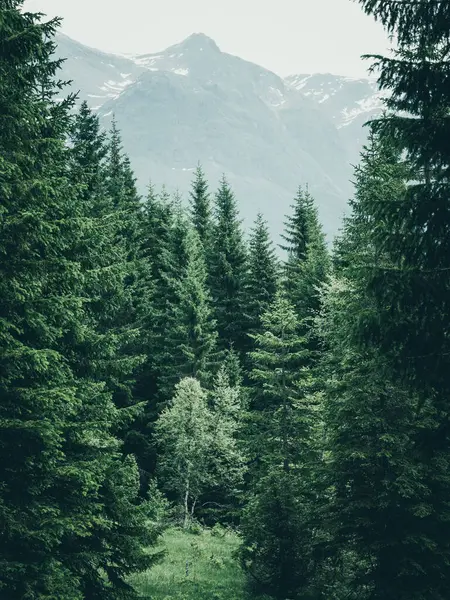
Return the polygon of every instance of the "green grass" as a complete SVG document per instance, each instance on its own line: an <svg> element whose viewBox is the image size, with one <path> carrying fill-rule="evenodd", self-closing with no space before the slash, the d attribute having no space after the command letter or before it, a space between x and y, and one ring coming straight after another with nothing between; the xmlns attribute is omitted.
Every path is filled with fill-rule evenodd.
<svg viewBox="0 0 450 600"><path fill-rule="evenodd" d="M162 545L168 550L164 560L149 571L133 578L133 583L143 598L155 600L249 600L254 599L247 588L246 577L234 555L239 546L239 538L232 532L224 532L220 535L216 535L209 530L202 530L197 534L185 532L179 529L169 529L162 538Z"/></svg>

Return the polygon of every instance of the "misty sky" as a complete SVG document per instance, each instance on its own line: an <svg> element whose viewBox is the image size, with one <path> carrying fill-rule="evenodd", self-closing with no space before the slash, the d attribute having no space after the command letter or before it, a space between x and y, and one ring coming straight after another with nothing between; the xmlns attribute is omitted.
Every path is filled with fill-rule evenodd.
<svg viewBox="0 0 450 600"><path fill-rule="evenodd" d="M360 55L366 53L384 53L389 44L381 26L363 13L359 5L352 0L52 0L27 0L24 7L30 10L43 12L50 16L60 15L64 18L62 31L81 42L105 51L120 53L138 53L157 52L195 32L202 32L213 38L222 50L259 64L283 76L293 73L328 72L358 77L366 74L368 63L360 59Z"/></svg>

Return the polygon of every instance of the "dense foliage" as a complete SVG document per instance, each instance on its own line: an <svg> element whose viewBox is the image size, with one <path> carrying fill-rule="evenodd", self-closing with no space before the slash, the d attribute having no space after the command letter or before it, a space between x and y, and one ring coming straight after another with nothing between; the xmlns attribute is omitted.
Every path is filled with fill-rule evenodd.
<svg viewBox="0 0 450 600"><path fill-rule="evenodd" d="M53 55L58 19L45 23L40 15L24 12L20 0L0 1L0 597L9 600L132 600L139 597L133 583L162 557L157 543L167 521L194 533L203 522L219 535L222 525L233 526L240 537L239 561L255 591L282 600L446 600L450 583L450 95L450 12L446 1L359 0L365 11L381 21L397 43L390 57L372 56L381 87L390 92L384 114L370 124L370 136L355 172L355 195L331 256L308 187L298 189L278 251L261 214L247 236L239 218L238 202L224 175L214 195L199 164L186 202L150 185L146 198L141 198L115 119L110 132L103 131L97 114L65 93Z"/></svg>

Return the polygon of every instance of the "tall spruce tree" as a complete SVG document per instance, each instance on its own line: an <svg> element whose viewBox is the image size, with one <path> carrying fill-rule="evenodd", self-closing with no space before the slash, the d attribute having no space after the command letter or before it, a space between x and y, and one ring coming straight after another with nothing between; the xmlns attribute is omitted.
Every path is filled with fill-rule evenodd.
<svg viewBox="0 0 450 600"><path fill-rule="evenodd" d="M189 229L185 240L187 255L187 263L185 271L180 274L180 278L177 282L176 298L166 335L164 348L165 356L161 361L161 375L160 388L167 394L173 393L174 386L182 377L191 377L198 380L204 385L212 382L212 377L217 368L218 357L216 348L217 340L217 334L211 308L211 301L207 284L207 275L203 252L203 247L195 230Z"/></svg>
<svg viewBox="0 0 450 600"><path fill-rule="evenodd" d="M440 540L441 521L446 516L437 497L436 476L441 486L446 481L439 473L447 458L440 448L438 464L433 455L444 415L434 403L438 396L438 387L427 393L406 370L400 369L403 347L411 326L419 327L421 317L405 310L405 304L397 304L403 294L404 277L407 281L410 273L405 257L398 256L379 237L384 221L375 216L373 209L378 206L384 213L387 204L398 209L407 200L412 172L395 140L374 134L356 174L357 194L339 248L340 280L334 284L326 298L324 328L330 352L326 362L327 381L325 411L330 454L329 468L330 484L334 490L331 514L340 517L332 519L329 530L334 532L335 549L356 557L348 587L351 592L367 598L439 598L442 579L445 575L446 540ZM386 346L381 334L390 335L390 348ZM426 315L426 304L421 307L421 315ZM410 295L414 289L407 291L407 299L414 300ZM384 288L380 294L381 280Z"/></svg>
<svg viewBox="0 0 450 600"><path fill-rule="evenodd" d="M139 273L136 300L137 321L139 328L139 351L144 357L144 361L138 372L134 393L136 398L145 403L144 413L137 421L127 437L127 446L137 457L142 477L142 488L146 488L156 464L156 450L152 438L152 428L158 414L159 383L161 375L161 359L164 349L167 323L166 318L167 312L172 310L176 297L174 289L174 276L175 270L172 252L172 233L175 217L173 204L164 192L158 194L150 183L146 198L143 204L143 218L141 223L138 256Z"/></svg>
<svg viewBox="0 0 450 600"><path fill-rule="evenodd" d="M305 590L311 576L314 503L312 471L317 460L314 438L316 405L309 393L311 375L307 366L309 352L305 338L298 335L298 322L293 306L279 293L270 309L262 316L264 331L255 335L256 349L251 355L254 365L251 375L256 384L250 406L250 418L253 423L249 428L250 451L259 458L259 466L251 471L253 479L250 500L243 517L244 546L242 553L243 564L264 589L278 598L288 598Z"/></svg>
<svg viewBox="0 0 450 600"><path fill-rule="evenodd" d="M152 560L142 546L152 542L154 529L144 529L149 507L136 503L134 482L130 481L137 472L132 464L125 466L130 478L125 481L119 443L111 434L118 415L105 384L76 372L79 344L92 335L91 322L86 307L85 287L86 263L79 258L93 225L84 212L84 187L75 185L69 174L70 160L65 142L70 123L69 111L73 101L54 101L55 92L60 93L64 85L55 82L60 62L51 60L55 47L53 38L58 22L41 23L40 16L22 11L22 2L7 2L0 24L1 151L0 186L2 199L0 256L1 286L0 465L1 480L0 507L2 530L0 545L0 592L5 599L42 598L135 598L135 594L125 581L125 575L148 567ZM120 474L122 494L112 481L113 473ZM106 507L104 489L111 489Z"/></svg>
<svg viewBox="0 0 450 600"><path fill-rule="evenodd" d="M46 93L43 98L35 91L56 75L58 64L50 61L51 46L45 44L44 36L53 36L59 22L40 23L37 16L20 12L21 2L11 2L3 8L0 29L0 94L1 116L0 144L1 234L0 252L1 286L0 469L2 483L0 493L0 517L2 524L0 547L0 595L13 599L58 594L72 600L82 599L79 582L73 579L70 565L60 559L59 550L62 540L77 520L54 493L63 487L65 462L62 448L67 431L78 409L77 385L58 348L63 330L71 329L79 317L78 303L72 292L72 278L77 277L76 266L71 264L73 275L64 267L71 238L75 235L70 210L62 200L68 192L63 174L63 154L61 135L68 123L66 113L68 102L55 111ZM59 520L57 532L49 517L49 513ZM75 467L71 479L75 483L81 474Z"/></svg>
<svg viewBox="0 0 450 600"><path fill-rule="evenodd" d="M72 124L70 132L71 148L71 169L74 180L83 186L86 202L94 203L97 208L101 207L101 194L108 202L104 182L104 162L107 155L106 133L100 131L99 117L89 109L87 102L83 101Z"/></svg>
<svg viewBox="0 0 450 600"><path fill-rule="evenodd" d="M427 599L445 597L450 575L448 513L450 448L448 435L450 378L448 321L450 292L448 273L450 208L448 203L450 150L446 141L450 125L449 100L446 90L449 65L449 4L440 1L395 2L391 0L362 0L365 11L380 19L397 40L397 50L389 57L375 56L374 68L379 70L379 85L391 93L387 101L387 112L372 125L382 144L392 144L399 154L406 174L404 190L395 195L385 186L381 193L366 193L360 197L361 212L370 226L368 235L376 260L362 262L358 275L364 291L375 308L360 313L351 336L358 337L364 351L376 348L390 369L394 386L409 389L410 398L417 398L414 415L406 440L412 446L408 453L412 463L407 481L410 489L400 489L401 498L387 514L397 524L397 539L408 540L401 552L395 552L386 527L384 537L377 521L371 527L382 538L377 542L371 581L371 598L416 598ZM377 184L386 178L380 169ZM360 484L355 490L363 491Z"/></svg>
<svg viewBox="0 0 450 600"><path fill-rule="evenodd" d="M249 247L248 272L246 286L246 311L249 321L249 332L253 334L261 332L261 317L267 310L274 300L277 291L279 274L278 263L270 236L267 223L259 212L250 236Z"/></svg>
<svg viewBox="0 0 450 600"><path fill-rule="evenodd" d="M90 298L86 308L89 313L93 329L106 341L108 350L100 359L97 355L92 377L106 381L113 392L116 405L123 408L133 405L132 391L135 371L142 359L136 354L136 340L137 332L132 309L133 301L130 279L135 273L135 265L130 262L130 242L121 235L124 217L117 209L116 199L111 197L106 173L107 169L106 162L108 151L105 134L100 130L99 118L88 107L86 103L82 103L79 111L76 115L70 131L70 175L75 185L79 182L82 187L80 208L85 218L90 219L91 227L84 245L79 247L79 259L85 266L86 296ZM87 375L89 366L88 357L93 347L99 343L92 340L90 348L85 348L79 369Z"/></svg>
<svg viewBox="0 0 450 600"><path fill-rule="evenodd" d="M210 268L210 285L219 337L219 348L225 350L233 347L239 354L246 349L248 324L245 312L245 283L247 267L247 254L239 219L236 201L233 193L225 177L223 177L215 198L215 223L213 231L213 241L209 260Z"/></svg>
<svg viewBox="0 0 450 600"><path fill-rule="evenodd" d="M298 320L293 307L280 291L270 308L262 315L263 330L254 336L256 348L251 354L253 366L250 376L255 385L249 409L257 415L257 440L255 448L260 457L262 464L282 464L287 471L293 463L297 465L302 455L302 442L308 443L309 437L307 433L310 422L301 420L302 407L300 403L300 395L301 381L307 382L310 376L307 365L310 352L306 343L306 338L298 335ZM307 429L302 431L302 421Z"/></svg>
<svg viewBox="0 0 450 600"><path fill-rule="evenodd" d="M203 170L200 164L197 167L190 194L190 206L191 218L193 225L197 232L200 240L204 248L207 254L211 243L212 227L212 212L210 196L208 189L208 184Z"/></svg>
<svg viewBox="0 0 450 600"><path fill-rule="evenodd" d="M292 207L292 214L287 217L285 224L285 231L282 236L284 243L280 246L287 254L287 258L284 264L284 288L290 301L294 306L301 321L316 316L320 308L320 287L326 279L329 269L329 258L324 235L318 218L318 214L314 199L307 189L305 190L300 187Z"/></svg>
<svg viewBox="0 0 450 600"><path fill-rule="evenodd" d="M129 158L123 151L121 136L116 120L113 120L109 134L107 158L104 173L107 190L116 212L120 215L120 228L117 233L120 241L127 249L127 256L130 263L130 269L136 268L135 260L142 210L141 198L137 191L135 178L131 167ZM129 280L133 280L133 273Z"/></svg>
<svg viewBox="0 0 450 600"><path fill-rule="evenodd" d="M140 397L148 401L152 399L153 407L158 393L158 385L168 323L168 317L171 322L173 310L177 300L176 284L179 274L174 253L185 254L185 242L178 235L183 227L178 223L176 242L182 242L183 248L175 249L174 232L176 221L175 209L171 200L164 190L159 194L155 193L151 185L144 206L144 217L141 232L141 244L140 253L142 260L142 278L139 293L139 307L138 311L141 334L141 347L146 356L146 361L139 378L137 392Z"/></svg>

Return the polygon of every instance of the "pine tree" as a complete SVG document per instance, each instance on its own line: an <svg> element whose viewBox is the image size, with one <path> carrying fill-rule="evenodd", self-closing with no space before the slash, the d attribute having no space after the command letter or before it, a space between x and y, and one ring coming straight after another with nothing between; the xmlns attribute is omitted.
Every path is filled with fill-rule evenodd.
<svg viewBox="0 0 450 600"><path fill-rule="evenodd" d="M273 304L262 318L264 329L262 333L255 335L256 349L251 355L254 365L251 375L256 384L250 406L250 417L253 422L249 429L250 451L258 456L259 468L252 469L252 493L243 517L244 546L242 552L243 563L263 589L278 598L292 597L304 591L309 584L312 572L312 555L314 528L314 491L312 471L317 461L314 436L316 406L310 395L311 375L306 365L309 354L305 338L299 337L297 317L292 306L279 292Z"/></svg>
<svg viewBox="0 0 450 600"><path fill-rule="evenodd" d="M40 23L36 15L20 13L20 2L13 2L2 12L0 62L1 114L0 147L1 230L0 261L1 314L0 441L0 517L2 524L0 552L0 595L13 599L48 594L59 594L71 600L81 599L78 582L73 579L69 565L60 559L59 550L62 539L76 522L76 518L54 494L63 486L65 460L62 445L73 414L77 412L77 385L58 349L63 329L70 329L78 316L77 301L71 292L71 275L64 267L67 251L67 236L74 236L70 210L61 200L68 191L63 175L57 176L62 160L61 132L67 125L67 102L57 111L50 102L47 93L49 79L55 76L59 64L50 61L51 47L44 42L44 36L52 36L59 22ZM57 532L49 517L59 518ZM37 91L42 84L45 90L41 97ZM76 481L79 472L75 471L71 480Z"/></svg>
<svg viewBox="0 0 450 600"><path fill-rule="evenodd" d="M413 422L408 424L407 443L413 443L408 453L413 465L406 464L404 478L408 491L400 489L401 498L396 504L392 502L388 516L398 524L396 543L389 539L390 531L381 532L379 522L369 523L381 540L377 541L371 581L371 598L432 598L445 597L449 579L449 517L447 501L450 484L449 474L448 401L450 388L448 318L450 293L448 272L450 208L448 204L450 151L447 142L450 119L446 81L449 64L449 3L432 1L398 2L391 0L362 0L365 11L377 17L396 38L399 48L389 57L375 56L374 68L379 70L379 85L392 93L387 101L387 112L372 125L382 144L394 146L406 175L403 185L392 190L384 181L390 177L380 168L373 182L374 192L359 195L360 212L366 220L373 260L360 260L358 273L354 276L363 289L365 302L374 309L361 312L352 330L352 339L358 339L363 352L375 348L387 365L395 389L404 389L416 401ZM395 550L399 537L408 540L401 553Z"/></svg>
<svg viewBox="0 0 450 600"><path fill-rule="evenodd" d="M182 239L183 249L175 249L174 234L176 218L173 204L164 189L158 196L150 186L144 208L144 217L141 232L141 243L140 254L142 261L142 273L138 300L139 306L138 311L141 334L141 347L146 356L146 361L139 378L137 392L140 397L155 404L155 400L158 394L158 384L160 376L160 368L163 361L166 334L168 326L168 319L172 320L172 315L177 299L177 279L180 275L174 255L175 251L185 254L185 244ZM181 241L177 235L177 242Z"/></svg>
<svg viewBox="0 0 450 600"><path fill-rule="evenodd" d="M138 253L139 272L136 299L137 322L139 327L139 351L144 355L145 359L138 373L134 393L135 397L145 403L144 413L134 425L127 437L127 449L136 454L142 477L142 488L146 489L156 465L156 451L152 437L152 428L159 412L158 403L161 360L164 349L167 324L167 314L172 310L176 298L173 281L175 270L172 253L172 230L174 222L174 206L165 193L157 194L150 183L143 207L143 217L140 230L140 241Z"/></svg>
<svg viewBox="0 0 450 600"><path fill-rule="evenodd" d="M213 243L209 260L210 268L210 285L219 337L219 348L225 350L232 347L239 353L244 352L247 342L247 319L245 313L245 284L247 265L246 248L243 239L235 197L224 176L216 196L216 220L213 232Z"/></svg>
<svg viewBox="0 0 450 600"><path fill-rule="evenodd" d="M100 131L99 117L89 109L87 102L83 101L73 122L70 133L72 162L71 167L74 181L84 185L85 202L89 202L97 207L101 206L101 195L106 196L106 191L104 185L104 161L107 155L106 133Z"/></svg>
<svg viewBox="0 0 450 600"><path fill-rule="evenodd" d="M322 366L326 373L324 416L326 425L325 443L327 484L332 493L321 527L326 531L323 556L328 557L324 562L320 587L329 586L329 594L336 593L336 585L349 595L364 598L390 598L411 596L414 592L407 583L412 561L418 560L423 550L419 544L414 552L414 532L407 532L415 520L419 523L426 515L429 492L426 485L424 470L417 465L417 451L413 440L414 434L432 415L427 411L417 420L418 398L407 389L394 381L389 362L375 349L365 351L349 342L348 324L356 314L375 309L362 290L347 280L333 282L326 296L323 329L329 351ZM326 575L328 570L333 572L332 582Z"/></svg>
<svg viewBox="0 0 450 600"><path fill-rule="evenodd" d="M209 192L208 191L208 184L203 170L200 164L197 167L190 194L191 219L194 227L207 254L211 245L212 223L212 212Z"/></svg>
<svg viewBox="0 0 450 600"><path fill-rule="evenodd" d="M299 403L301 396L300 389L302 380L306 383L310 377L307 365L310 352L306 343L306 338L298 335L298 320L292 306L286 298L279 291L274 302L262 317L263 329L261 333L254 335L255 349L251 354L253 366L250 377L255 383L250 409L256 413L258 423L256 448L263 463L284 465L285 470L289 470L291 464L297 464L304 454L302 443L308 444L310 422L302 418L302 408ZM303 408L309 415L309 406Z"/></svg>
<svg viewBox="0 0 450 600"><path fill-rule="evenodd" d="M282 237L286 243L280 247L287 252L287 259L284 265L284 288L290 301L294 306L301 320L310 319L317 315L320 308L320 287L326 280L329 269L329 258L324 235L318 219L318 214L314 200L309 191L299 188L292 210L293 214L287 217L285 225L285 232Z"/></svg>
<svg viewBox="0 0 450 600"><path fill-rule="evenodd" d="M127 249L127 257L130 262L130 268L137 268L134 264L142 212L141 199L137 191L135 178L131 167L129 158L123 151L121 136L115 118L113 120L109 135L108 152L104 175L108 194L112 201L115 210L120 218L120 227L118 233L118 239ZM134 272L130 277L133 281Z"/></svg>
<svg viewBox="0 0 450 600"><path fill-rule="evenodd" d="M189 260L189 243L188 239L189 235L189 222L185 211L180 202L180 198L176 196L175 197L172 203L174 210L174 221L171 234L171 249L175 278L181 278L186 271ZM170 198L168 195L166 202L168 202Z"/></svg>
<svg viewBox="0 0 450 600"><path fill-rule="evenodd" d="M441 417L433 404L420 388L399 373L399 355L411 321L418 323L410 313L397 313L396 302L403 285L402 274L404 259L399 260L379 238L384 221L376 218L372 211L378 204L400 207L407 197L411 166L402 161L402 154L395 142L374 134L356 173L357 194L339 246L340 280L334 283L326 297L323 329L330 352L325 362L327 378L325 411L330 455L328 470L333 494L331 515L340 515L332 519L328 529L334 532L334 551L351 553L356 559L348 585L353 592L369 598L410 598L437 597L423 595L434 578L433 589L439 589L441 576L446 574L438 560L446 546L445 541L439 550L437 531L431 526L432 520L443 518L433 508L437 490L433 483L436 466L431 467L432 443ZM378 336L380 325L386 335L402 330L402 339L390 338L391 348L387 348ZM379 287L381 273L397 273L397 279L385 278L381 299ZM426 568L428 585L423 578L422 568ZM436 545L427 545L432 538ZM439 460L446 460L442 452Z"/></svg>
<svg viewBox="0 0 450 600"><path fill-rule="evenodd" d="M260 212L257 217L250 237L249 248L248 271L246 289L246 310L249 320L249 332L254 334L260 332L261 326L261 318L275 299L278 285L278 263L268 229L267 223Z"/></svg>
<svg viewBox="0 0 450 600"><path fill-rule="evenodd" d="M86 304L85 279L91 260L85 248L93 223L85 214L85 186L75 184L70 173L69 150L65 144L70 125L71 98L60 103L53 98L64 86L56 81L60 61L52 61L57 20L41 24L39 15L21 12L21 2L12 2L2 11L0 61L1 114L0 143L0 188L2 197L0 259L1 314L0 437L0 518L3 526L0 544L0 594L7 599L40 598L135 598L134 591L125 583L125 575L148 567L153 560L142 547L152 543L153 529L145 526L149 507L135 504L133 483L122 482L122 497L130 500L127 513L111 495L108 508L102 490L111 484L112 473L123 474L119 443L112 434L118 415L106 385L78 372L80 345L92 338L92 324ZM129 476L137 471L127 465Z"/></svg>
<svg viewBox="0 0 450 600"><path fill-rule="evenodd" d="M203 253L203 248L197 233L192 229L187 232L185 243L187 251L187 263L185 271L177 282L176 298L165 338L165 357L161 359L162 376L160 385L161 389L166 390L165 394L172 393L174 385L183 377L191 377L197 379L204 385L210 383L218 361L216 348L217 340L217 334L211 308L211 301L206 283L207 276Z"/></svg>
<svg viewBox="0 0 450 600"><path fill-rule="evenodd" d="M108 151L105 134L100 131L99 118L83 103L73 122L70 134L71 149L70 175L75 185L79 180L83 187L80 208L85 218L91 220L89 236L83 247L79 247L79 257L86 269L86 296L90 298L87 306L92 325L99 337L96 341L90 340L91 348L85 347L81 354L83 358L79 368L81 373L88 374L89 363L87 357L93 346L99 346L99 339L103 339L108 350L101 358L96 356L95 366L91 363L96 372L90 374L93 378L106 381L113 392L116 405L123 408L133 405L132 393L134 372L142 359L135 352L135 340L137 333L135 329L132 292L129 283L133 270L129 258L129 243L120 234L124 218L117 210L116 202L109 194L105 161Z"/></svg>
<svg viewBox="0 0 450 600"><path fill-rule="evenodd" d="M225 352L223 363L223 368L225 369L225 373L228 379L230 386L234 388L235 387L241 388L243 381L243 370L240 363L239 357L235 350L231 348Z"/></svg>

